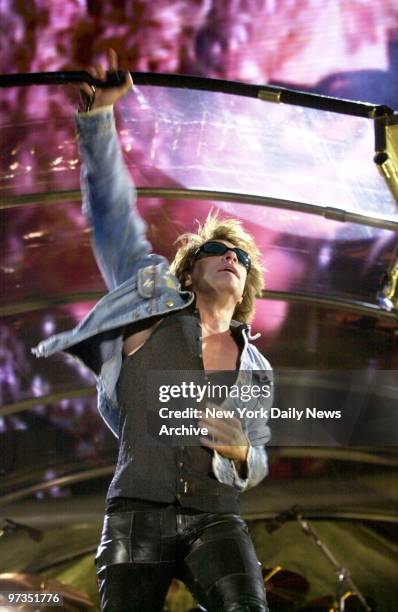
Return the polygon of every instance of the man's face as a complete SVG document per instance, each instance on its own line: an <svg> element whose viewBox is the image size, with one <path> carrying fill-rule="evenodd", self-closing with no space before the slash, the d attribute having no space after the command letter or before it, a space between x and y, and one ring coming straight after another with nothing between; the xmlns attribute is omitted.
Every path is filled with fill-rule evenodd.
<svg viewBox="0 0 398 612"><path fill-rule="evenodd" d="M211 294L211 293L232 295L236 304L241 299L244 289L247 276L247 271L244 265L238 261L238 257L234 251L229 250L221 255L203 255L195 261L191 275L192 285L192 289L197 293ZM232 248L236 246L225 240L221 240L217 239L215 242L221 243Z"/></svg>

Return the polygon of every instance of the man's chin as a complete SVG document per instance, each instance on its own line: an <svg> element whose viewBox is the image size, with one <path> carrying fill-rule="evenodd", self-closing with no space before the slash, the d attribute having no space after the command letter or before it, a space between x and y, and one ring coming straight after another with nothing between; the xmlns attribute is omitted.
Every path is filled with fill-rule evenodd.
<svg viewBox="0 0 398 612"><path fill-rule="evenodd" d="M217 287L216 285L215 290L221 294L225 294L225 293L231 296L232 297L236 297L236 300L239 299L239 291L237 287L237 279L231 279L231 280L224 282L217 283Z"/></svg>
<svg viewBox="0 0 398 612"><path fill-rule="evenodd" d="M209 284L205 287L195 287L194 291L198 294L202 293L208 295L213 294L215 298L218 294L221 297L227 295L233 297L237 302L241 294L239 284L239 279L231 275L231 277L226 277L217 279L215 283Z"/></svg>

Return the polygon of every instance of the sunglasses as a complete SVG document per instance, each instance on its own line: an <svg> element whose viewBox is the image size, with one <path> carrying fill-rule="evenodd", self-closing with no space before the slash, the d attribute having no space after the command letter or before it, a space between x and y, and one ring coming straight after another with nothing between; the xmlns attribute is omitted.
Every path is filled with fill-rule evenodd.
<svg viewBox="0 0 398 612"><path fill-rule="evenodd" d="M249 272L251 265L251 258L249 254L241 248L237 247L229 247L222 243L214 241L208 241L202 245L195 251L194 256L195 260L200 259L205 257L218 256L223 255L229 251L232 251L236 254L238 262L246 268L247 272Z"/></svg>

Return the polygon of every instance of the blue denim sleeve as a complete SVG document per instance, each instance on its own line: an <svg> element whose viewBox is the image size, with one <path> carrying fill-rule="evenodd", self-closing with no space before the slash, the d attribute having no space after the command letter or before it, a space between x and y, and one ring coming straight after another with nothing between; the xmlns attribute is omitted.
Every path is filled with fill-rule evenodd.
<svg viewBox="0 0 398 612"><path fill-rule="evenodd" d="M220 482L233 486L241 492L255 486L265 478L268 473L268 460L266 451L264 446L250 446L247 459L247 474L246 478L240 478L233 461L220 455L217 451L214 451L212 466L216 477Z"/></svg>
<svg viewBox="0 0 398 612"><path fill-rule="evenodd" d="M214 451L212 465L213 471L216 477L220 482L233 486L240 491L244 491L257 485L267 476L269 470L268 465L268 457L265 445L270 439L271 435L270 429L267 424L267 418L262 417L248 421L247 436L250 442L247 460L247 471L246 478L240 477L232 460L221 455L216 451ZM268 361L256 349L255 353L258 358L261 365L261 370L257 371L257 375L263 374L266 380L271 384L269 397L260 399L256 408L259 409L264 408L267 414L273 403L274 396L273 373L272 369ZM261 379L257 381L261 385Z"/></svg>
<svg viewBox="0 0 398 612"><path fill-rule="evenodd" d="M93 250L100 270L108 288L113 289L131 277L138 259L152 252L151 244L146 239L146 225L136 209L136 193L131 176L125 165L118 139L112 107L105 107L91 112L76 115L78 141L82 159L81 183L83 202L83 212L92 229Z"/></svg>

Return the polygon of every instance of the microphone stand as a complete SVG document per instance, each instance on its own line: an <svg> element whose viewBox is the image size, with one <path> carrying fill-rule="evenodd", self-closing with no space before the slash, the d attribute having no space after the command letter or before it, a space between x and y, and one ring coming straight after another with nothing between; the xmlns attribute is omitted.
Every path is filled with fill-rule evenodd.
<svg viewBox="0 0 398 612"><path fill-rule="evenodd" d="M3 518L3 523L0 527L0 538L4 537L13 533L20 531L24 532L32 539L37 542L41 541L44 536L43 532L39 529L31 527L25 524L19 523L7 518Z"/></svg>
<svg viewBox="0 0 398 612"><path fill-rule="evenodd" d="M321 539L313 527L302 515L295 507L292 512L305 534L311 538L320 549L324 555L335 569L337 575L338 583L337 603L338 607L335 612L345 612L344 583L347 583L352 593L356 595L364 607L367 612L371 612L371 609L367 603L363 595L352 579L349 570L340 564L326 545Z"/></svg>

